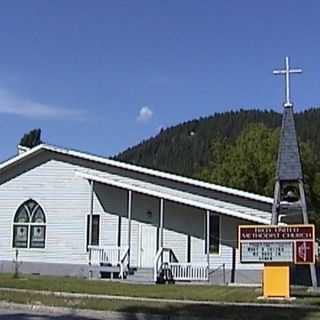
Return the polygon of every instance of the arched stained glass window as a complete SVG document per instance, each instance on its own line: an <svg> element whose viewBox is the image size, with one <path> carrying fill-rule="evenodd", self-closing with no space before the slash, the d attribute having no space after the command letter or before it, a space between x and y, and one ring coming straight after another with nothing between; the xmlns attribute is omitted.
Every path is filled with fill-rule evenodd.
<svg viewBox="0 0 320 320"><path fill-rule="evenodd" d="M46 221L45 214L42 208L36 201L32 200L28 200L19 207L16 213L14 218L13 235L13 248L45 248Z"/></svg>
<svg viewBox="0 0 320 320"><path fill-rule="evenodd" d="M47 222L45 220L45 216L43 211L41 207L39 205L34 212L32 216L32 222L35 223L43 223Z"/></svg>
<svg viewBox="0 0 320 320"><path fill-rule="evenodd" d="M28 223L30 219L29 216L28 210L24 207L20 207L17 212L15 216L14 222L19 223Z"/></svg>

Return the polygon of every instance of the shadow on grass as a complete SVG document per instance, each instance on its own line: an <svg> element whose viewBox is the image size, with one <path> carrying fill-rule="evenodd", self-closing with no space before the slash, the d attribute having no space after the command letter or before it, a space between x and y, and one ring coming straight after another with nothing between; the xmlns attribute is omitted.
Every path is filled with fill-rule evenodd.
<svg viewBox="0 0 320 320"><path fill-rule="evenodd" d="M82 315L72 311L65 314L46 314L34 312L25 312L19 311L6 314L0 313L0 320L68 320L84 319L91 320L95 319L136 320L160 320L164 319L169 320L195 319L244 320L268 320L272 319L281 320L313 320L320 319L320 311L309 309L285 308L277 308L261 306L257 307L243 306L219 306L197 305L183 305L149 306L136 306L132 305L117 309L121 314L115 314L105 313L105 317L103 311L98 314L89 314Z"/></svg>
<svg viewBox="0 0 320 320"><path fill-rule="evenodd" d="M127 313L129 316L122 318L126 320L131 320L152 319L151 314L157 315L162 314L164 317L156 319L173 319L186 319L237 320L269 320L273 319L280 320L313 320L320 319L320 311L312 309L282 308L283 307L278 308L268 307L262 305L258 307L244 306L219 306L197 305L198 306L190 305L186 305L180 306L168 305L166 309L153 307L145 307L141 308L137 306L133 306L122 309L121 312ZM145 313L144 318L138 313Z"/></svg>

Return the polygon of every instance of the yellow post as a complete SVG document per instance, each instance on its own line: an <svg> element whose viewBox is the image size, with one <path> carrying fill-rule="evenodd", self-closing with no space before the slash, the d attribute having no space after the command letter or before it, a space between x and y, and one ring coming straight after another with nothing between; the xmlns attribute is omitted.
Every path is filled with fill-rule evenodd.
<svg viewBox="0 0 320 320"><path fill-rule="evenodd" d="M265 264L263 274L263 294L264 298L290 298L290 269L289 265L277 264Z"/></svg>

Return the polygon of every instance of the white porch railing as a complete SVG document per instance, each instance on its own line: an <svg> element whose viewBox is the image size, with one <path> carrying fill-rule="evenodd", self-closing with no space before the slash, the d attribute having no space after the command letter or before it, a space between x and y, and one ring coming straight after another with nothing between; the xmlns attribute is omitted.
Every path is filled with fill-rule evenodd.
<svg viewBox="0 0 320 320"><path fill-rule="evenodd" d="M88 246L89 254L89 265L98 266L105 265L116 266L120 266L120 277L122 278L124 277L124 273L127 267L128 263L129 250L128 247L106 246Z"/></svg>
<svg viewBox="0 0 320 320"><path fill-rule="evenodd" d="M156 283L158 275L163 268L170 270L173 280L178 281L207 281L209 278L209 270L208 263L187 263L179 262L174 253L172 249L168 248L160 248L157 253L154 260L154 280Z"/></svg>
<svg viewBox="0 0 320 320"><path fill-rule="evenodd" d="M173 263L168 263L168 266L171 271L174 280L179 281L207 281L208 279L208 265L203 263L178 263L180 262L175 263L171 262Z"/></svg>

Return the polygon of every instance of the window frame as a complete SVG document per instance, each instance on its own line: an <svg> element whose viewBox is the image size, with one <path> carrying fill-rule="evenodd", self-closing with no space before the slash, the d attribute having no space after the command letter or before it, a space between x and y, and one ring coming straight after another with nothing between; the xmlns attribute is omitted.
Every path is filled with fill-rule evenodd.
<svg viewBox="0 0 320 320"><path fill-rule="evenodd" d="M209 251L209 255L218 256L222 255L221 254L221 217L220 215L216 213L210 212L209 225L209 243L207 245L207 250ZM210 241L211 237L210 235L212 228L210 228L210 225L211 217L217 217L219 220L219 224L218 228L219 232L218 247L218 251L216 252L211 252L210 249Z"/></svg>
<svg viewBox="0 0 320 320"><path fill-rule="evenodd" d="M93 246L100 246L101 240L100 238L101 234L101 219L100 214L93 214L92 217L92 223L95 217L98 218L98 226L97 228L98 232L97 241L98 239L98 244L93 244ZM86 249L87 253L89 251L88 248L90 244L89 234L90 234L89 230L90 226L90 214L87 214L86 232Z"/></svg>
<svg viewBox="0 0 320 320"><path fill-rule="evenodd" d="M23 202L17 209L14 215L13 219L11 237L12 235L12 248L19 250L42 250L46 249L47 237L47 218L42 206L36 201L32 199ZM16 246L15 228L20 226L27 226L27 245L24 247ZM43 247L37 246L39 247L32 246L32 236L31 232L33 227L40 227L44 228ZM19 211L23 209L21 208L25 208L27 212L29 220L28 222L15 222L17 215L18 217ZM43 217L44 222L32 222L34 215L40 207ZM30 212L28 205L29 201L35 203L35 205Z"/></svg>
<svg viewBox="0 0 320 320"><path fill-rule="evenodd" d="M17 249L28 249L29 237L29 223L15 223L13 224L12 233L12 248ZM16 237L15 229L20 227L26 227L27 233L26 246L17 246L15 245Z"/></svg>
<svg viewBox="0 0 320 320"><path fill-rule="evenodd" d="M29 226L29 249L45 249L46 241L46 223L41 223L43 224L37 223L33 223L35 224L30 223ZM38 227L44 228L43 246L40 247L36 246L32 246L32 229Z"/></svg>

